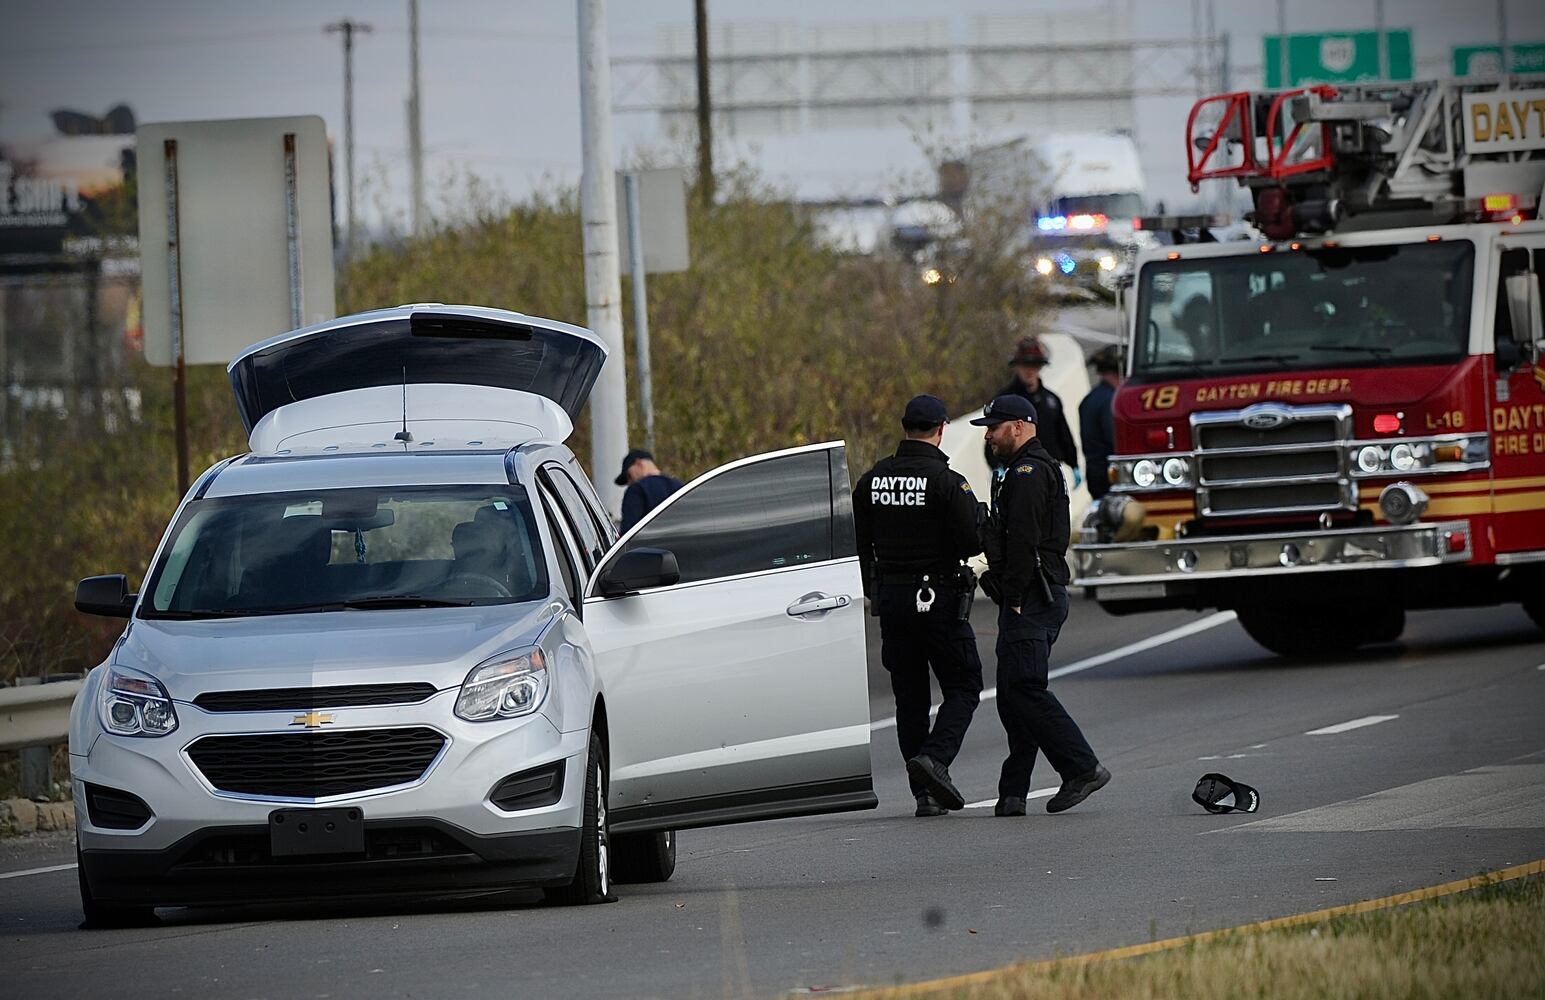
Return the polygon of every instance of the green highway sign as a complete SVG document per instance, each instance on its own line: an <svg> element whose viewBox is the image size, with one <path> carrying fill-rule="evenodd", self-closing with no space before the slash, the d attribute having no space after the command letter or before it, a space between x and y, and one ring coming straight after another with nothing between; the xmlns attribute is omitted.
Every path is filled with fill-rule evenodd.
<svg viewBox="0 0 1545 1000"><path fill-rule="evenodd" d="M1265 86L1270 89L1317 83L1371 82L1380 80L1405 81L1413 79L1413 50L1410 30L1384 32L1385 72L1380 72L1379 33L1372 31L1294 34L1286 36L1287 73L1283 73L1281 36L1264 35Z"/></svg>
<svg viewBox="0 0 1545 1000"><path fill-rule="evenodd" d="M1474 46L1456 46L1452 49L1454 77L1462 77L1499 75L1502 71L1500 45L1478 45ZM1511 44L1511 65L1508 70L1515 73L1534 73L1545 72L1545 42Z"/></svg>

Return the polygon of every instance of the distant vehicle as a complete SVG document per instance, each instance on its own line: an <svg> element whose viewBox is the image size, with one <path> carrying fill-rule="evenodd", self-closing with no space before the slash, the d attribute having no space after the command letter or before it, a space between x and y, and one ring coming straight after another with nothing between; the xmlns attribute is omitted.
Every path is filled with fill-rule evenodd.
<svg viewBox="0 0 1545 1000"><path fill-rule="evenodd" d="M979 206L1006 205L1026 209L1025 243L1037 275L1059 285L1113 290L1138 250L1157 244L1151 234L1135 230L1131 221L1145 209L1145 184L1135 143L1129 136L1111 133L1070 133L1035 137L1026 135L975 149L965 158L969 203Z"/></svg>
<svg viewBox="0 0 1545 1000"><path fill-rule="evenodd" d="M743 459L699 476L619 539L566 440L607 354L591 331L501 310L420 304L345 317L251 346L229 368L252 451L205 471L178 507L137 595L121 574L81 580L74 601L81 612L128 619L123 636L74 702L70 730L80 894L88 925L141 921L153 907L541 889L562 903L609 901L613 882L669 879L680 828L873 807L863 611L843 443L813 444Z"/></svg>

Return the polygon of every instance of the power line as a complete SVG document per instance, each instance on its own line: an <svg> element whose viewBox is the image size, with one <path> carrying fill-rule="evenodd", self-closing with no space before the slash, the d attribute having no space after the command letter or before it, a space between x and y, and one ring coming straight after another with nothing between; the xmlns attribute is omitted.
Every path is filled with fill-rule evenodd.
<svg viewBox="0 0 1545 1000"><path fill-rule="evenodd" d="M12 60L39 59L53 58L61 54L86 54L140 51L154 49L248 44L258 42L312 36L314 29L307 28L275 29L208 35L134 39L97 43L58 45L53 46L36 44L15 48L0 48L0 57Z"/></svg>

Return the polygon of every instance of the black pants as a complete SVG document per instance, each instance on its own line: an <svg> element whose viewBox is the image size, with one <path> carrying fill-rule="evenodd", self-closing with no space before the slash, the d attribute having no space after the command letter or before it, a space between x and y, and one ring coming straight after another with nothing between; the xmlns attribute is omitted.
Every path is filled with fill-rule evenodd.
<svg viewBox="0 0 1545 1000"><path fill-rule="evenodd" d="M1052 586L1053 601L1049 606L1039 596L1031 597L1018 615L1006 605L999 609L999 635L997 643L997 705L1008 739L1009 753L1001 769L999 796L1026 797L1037 752L1042 752L1064 781L1087 773L1095 768L1099 762L1076 723L1048 687L1049 653L1068 614L1068 596L1065 587Z"/></svg>
<svg viewBox="0 0 1545 1000"><path fill-rule="evenodd" d="M896 703L897 737L903 761L923 753L947 766L957 756L978 702L982 686L982 667L971 624L955 619L956 590L936 587L936 599L930 611L920 614L916 609L917 586L888 584L879 588L882 663L889 672ZM944 696L938 715L930 729L931 689L929 675L930 666ZM924 790L909 778L914 796Z"/></svg>

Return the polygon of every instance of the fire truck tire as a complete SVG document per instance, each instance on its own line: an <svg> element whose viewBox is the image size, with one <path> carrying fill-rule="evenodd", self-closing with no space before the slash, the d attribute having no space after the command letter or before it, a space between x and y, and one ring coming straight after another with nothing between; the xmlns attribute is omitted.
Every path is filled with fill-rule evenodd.
<svg viewBox="0 0 1545 1000"><path fill-rule="evenodd" d="M1395 641L1404 630L1405 610L1392 606L1362 608L1351 612L1338 608L1306 606L1248 606L1236 609L1240 623L1256 642L1279 656L1299 658L1326 657L1344 654L1362 645Z"/></svg>
<svg viewBox="0 0 1545 1000"><path fill-rule="evenodd" d="M1545 632L1545 594L1537 593L1533 596L1523 599L1523 607L1525 611L1539 629Z"/></svg>

